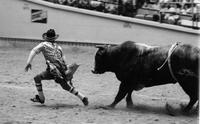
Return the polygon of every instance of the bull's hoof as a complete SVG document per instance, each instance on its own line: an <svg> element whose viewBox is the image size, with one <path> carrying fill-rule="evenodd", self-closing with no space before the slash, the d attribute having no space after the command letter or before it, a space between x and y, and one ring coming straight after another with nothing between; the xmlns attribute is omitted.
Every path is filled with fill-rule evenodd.
<svg viewBox="0 0 200 124"><path fill-rule="evenodd" d="M186 105L182 104L180 104L182 114L185 115L189 115L190 113L190 109L187 108Z"/></svg>
<svg viewBox="0 0 200 124"><path fill-rule="evenodd" d="M134 107L133 104L127 104L127 106L125 106L129 109L132 109Z"/></svg>

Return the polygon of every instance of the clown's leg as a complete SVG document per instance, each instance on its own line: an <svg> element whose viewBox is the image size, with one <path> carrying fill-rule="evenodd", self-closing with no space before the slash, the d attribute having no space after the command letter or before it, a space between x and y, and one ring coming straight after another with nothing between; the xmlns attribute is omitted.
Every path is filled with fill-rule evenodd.
<svg viewBox="0 0 200 124"><path fill-rule="evenodd" d="M35 85L38 92L38 95L35 96L35 98L32 98L31 101L36 102L44 103L45 101L45 97L43 92L42 83L41 81L44 80L49 80L54 79L53 75L48 72L50 71L45 71L39 74L34 77Z"/></svg>
<svg viewBox="0 0 200 124"><path fill-rule="evenodd" d="M63 89L68 91L76 96L82 101L85 106L87 106L89 104L88 99L88 98L81 93L75 89L76 88L71 85L70 84L70 83L61 78L56 78L55 81L60 84Z"/></svg>
<svg viewBox="0 0 200 124"><path fill-rule="evenodd" d="M43 92L42 85L41 81L42 79L40 75L38 75L34 77L35 85L38 92L38 95L35 96L35 98L32 98L31 101L35 102L39 102L43 104L45 101L44 93Z"/></svg>

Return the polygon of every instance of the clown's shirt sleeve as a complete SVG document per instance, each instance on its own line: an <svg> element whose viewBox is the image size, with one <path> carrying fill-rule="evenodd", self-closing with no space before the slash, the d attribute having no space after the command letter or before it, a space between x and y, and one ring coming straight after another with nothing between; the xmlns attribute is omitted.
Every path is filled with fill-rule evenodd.
<svg viewBox="0 0 200 124"><path fill-rule="evenodd" d="M44 46L43 42L42 44L41 42L40 44L33 48L30 53L27 61L27 64L31 64L31 63L33 60L36 54L39 54L42 50Z"/></svg>

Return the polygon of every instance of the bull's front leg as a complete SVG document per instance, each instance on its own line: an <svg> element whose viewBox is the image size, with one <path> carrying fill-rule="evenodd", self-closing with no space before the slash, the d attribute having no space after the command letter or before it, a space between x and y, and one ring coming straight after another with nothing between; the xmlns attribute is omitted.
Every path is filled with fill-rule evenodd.
<svg viewBox="0 0 200 124"><path fill-rule="evenodd" d="M127 108L132 108L133 107L132 96L133 89L131 88L128 92L127 97L126 95Z"/></svg>
<svg viewBox="0 0 200 124"><path fill-rule="evenodd" d="M115 98L115 99L112 104L109 105L105 108L109 109L113 108L125 97L129 90L129 88L127 84L122 82L119 87L119 90L116 97Z"/></svg>

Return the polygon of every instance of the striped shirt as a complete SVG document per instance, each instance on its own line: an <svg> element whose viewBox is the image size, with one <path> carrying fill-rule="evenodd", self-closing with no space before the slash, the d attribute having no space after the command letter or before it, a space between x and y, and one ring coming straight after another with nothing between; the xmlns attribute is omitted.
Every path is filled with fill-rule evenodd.
<svg viewBox="0 0 200 124"><path fill-rule="evenodd" d="M62 48L55 43L47 42L43 42L41 43L32 49L37 53L35 54L39 54L41 52L43 53L45 60L56 65L65 65L64 58L63 60L63 55Z"/></svg>

